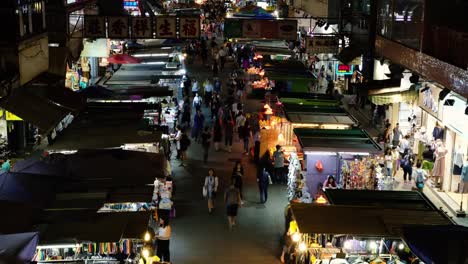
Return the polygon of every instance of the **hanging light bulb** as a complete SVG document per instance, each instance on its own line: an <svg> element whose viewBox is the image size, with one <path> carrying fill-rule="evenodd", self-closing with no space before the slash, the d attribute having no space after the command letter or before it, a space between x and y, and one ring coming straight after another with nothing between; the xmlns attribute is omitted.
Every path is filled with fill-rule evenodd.
<svg viewBox="0 0 468 264"><path fill-rule="evenodd" d="M347 249L351 249L352 248L352 244L351 240L346 240L344 243L344 248Z"/></svg>
<svg viewBox="0 0 468 264"><path fill-rule="evenodd" d="M150 241L151 240L151 236L149 232L146 232L144 236L144 241Z"/></svg>
<svg viewBox="0 0 468 264"><path fill-rule="evenodd" d="M402 243L401 242L398 246L399 251L400 250L403 250L405 247L406 246Z"/></svg>
<svg viewBox="0 0 468 264"><path fill-rule="evenodd" d="M307 245L303 242L302 241L299 245L299 251L303 252L307 250Z"/></svg>
<svg viewBox="0 0 468 264"><path fill-rule="evenodd" d="M301 238L301 237L300 233L296 232L292 235L292 241L295 242L299 242Z"/></svg>

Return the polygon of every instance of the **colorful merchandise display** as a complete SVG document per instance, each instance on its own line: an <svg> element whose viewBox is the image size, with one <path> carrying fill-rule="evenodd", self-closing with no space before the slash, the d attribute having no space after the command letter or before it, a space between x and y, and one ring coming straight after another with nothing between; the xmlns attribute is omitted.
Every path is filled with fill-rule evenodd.
<svg viewBox="0 0 468 264"><path fill-rule="evenodd" d="M352 161L342 160L341 175L344 190L345 189L366 189L371 190L376 189L378 181L377 180L377 167L380 171L380 166L376 160L370 157L359 159L355 159Z"/></svg>
<svg viewBox="0 0 468 264"><path fill-rule="evenodd" d="M299 202L308 203L312 203L312 198L307 186L306 182L306 178L303 177L301 164L298 156L296 152L291 152L289 157L288 178L288 200L290 201L294 200Z"/></svg>

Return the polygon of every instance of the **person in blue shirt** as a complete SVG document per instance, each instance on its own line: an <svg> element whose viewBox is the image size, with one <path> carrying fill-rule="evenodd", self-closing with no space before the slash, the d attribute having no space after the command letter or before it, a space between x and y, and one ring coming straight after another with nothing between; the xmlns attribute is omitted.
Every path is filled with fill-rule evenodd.
<svg viewBox="0 0 468 264"><path fill-rule="evenodd" d="M11 168L10 160L5 160L7 161L2 162L1 169L4 171L9 172Z"/></svg>

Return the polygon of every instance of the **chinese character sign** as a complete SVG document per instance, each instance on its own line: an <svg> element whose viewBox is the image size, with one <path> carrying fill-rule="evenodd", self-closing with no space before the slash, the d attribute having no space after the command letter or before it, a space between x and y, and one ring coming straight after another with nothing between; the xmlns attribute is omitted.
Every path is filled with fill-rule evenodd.
<svg viewBox="0 0 468 264"><path fill-rule="evenodd" d="M129 37L129 33L128 29L129 25L127 16L122 16L124 17L108 17L108 38L120 38L120 39Z"/></svg>
<svg viewBox="0 0 468 264"><path fill-rule="evenodd" d="M101 16L85 16L84 23L84 37L91 38L105 38L106 36L106 32L105 17Z"/></svg>
<svg viewBox="0 0 468 264"><path fill-rule="evenodd" d="M338 39L334 36L313 36L315 37L311 37L307 38L306 43L306 47L307 53L312 54L329 53L334 54L338 53L339 43L338 44Z"/></svg>
<svg viewBox="0 0 468 264"><path fill-rule="evenodd" d="M245 38L260 38L261 36L261 23L260 25L259 21L251 20L246 20L244 21L243 22L243 30L242 30L244 39Z"/></svg>
<svg viewBox="0 0 468 264"><path fill-rule="evenodd" d="M179 33L180 38L198 38L200 34L200 21L198 18L194 18L182 17L184 18L180 18L180 24Z"/></svg>
<svg viewBox="0 0 468 264"><path fill-rule="evenodd" d="M277 21L278 31L278 38L281 39L292 40L296 40L297 38L297 20L280 20L282 21Z"/></svg>
<svg viewBox="0 0 468 264"><path fill-rule="evenodd" d="M176 38L176 18L174 17L158 17L156 20L156 37L159 38Z"/></svg>
<svg viewBox="0 0 468 264"><path fill-rule="evenodd" d="M152 21L153 20L149 17L132 17L131 20L132 18L131 30L132 38L153 38Z"/></svg>

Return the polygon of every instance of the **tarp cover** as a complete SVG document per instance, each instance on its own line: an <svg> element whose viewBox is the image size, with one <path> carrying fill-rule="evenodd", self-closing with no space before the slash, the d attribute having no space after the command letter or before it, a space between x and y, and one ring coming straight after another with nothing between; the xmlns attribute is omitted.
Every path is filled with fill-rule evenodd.
<svg viewBox="0 0 468 264"><path fill-rule="evenodd" d="M25 120L40 128L42 131L47 132L54 128L70 111L69 110L59 106L53 102L31 93L25 89L17 88L19 89L14 89L8 97L0 101L0 106Z"/></svg>
<svg viewBox="0 0 468 264"><path fill-rule="evenodd" d="M293 218L297 221L300 232L305 233L332 234L342 234L368 236L395 237L400 237L403 228L407 226L418 225L422 223L426 225L449 225L453 223L440 212L436 211L400 209L392 209L373 207L343 206L305 204L291 204Z"/></svg>
<svg viewBox="0 0 468 264"><path fill-rule="evenodd" d="M32 260L38 243L39 237L37 232L30 232L28 233L20 233L14 234L0 235L0 256L8 256L15 257L18 259L28 262Z"/></svg>
<svg viewBox="0 0 468 264"><path fill-rule="evenodd" d="M405 228L403 237L405 241L413 253L414 253L425 263L443 264L450 263L455 263L464 264L468 263L468 227L450 225L448 226L420 226L408 228Z"/></svg>
<svg viewBox="0 0 468 264"><path fill-rule="evenodd" d="M44 176L20 173L9 172L0 174L0 200L14 201L29 204L35 207L43 207L48 202L52 200L56 182L52 181L48 178Z"/></svg>
<svg viewBox="0 0 468 264"><path fill-rule="evenodd" d="M103 213L85 214L88 216L79 220L71 220L63 218L59 221L54 221L50 224L44 226L41 235L41 244L46 243L51 243L59 241L75 240L80 241L105 242L116 242L123 238L138 239L142 239L148 227L150 212L136 212L128 213L120 212L118 213ZM56 217L61 217L58 213ZM77 214L82 213L78 211Z"/></svg>

